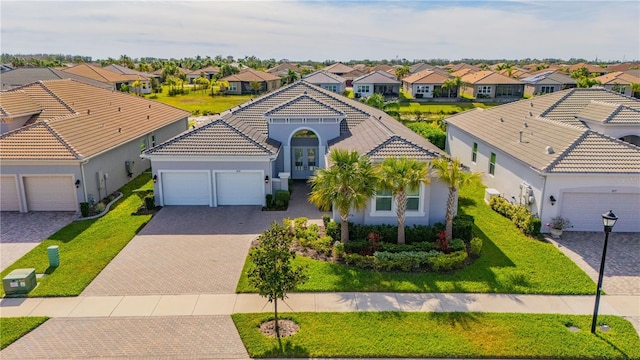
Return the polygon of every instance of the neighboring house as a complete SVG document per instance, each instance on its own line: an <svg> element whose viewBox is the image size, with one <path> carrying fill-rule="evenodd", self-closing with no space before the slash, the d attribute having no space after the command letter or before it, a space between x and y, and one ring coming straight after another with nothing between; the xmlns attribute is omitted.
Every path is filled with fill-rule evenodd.
<svg viewBox="0 0 640 360"><path fill-rule="evenodd" d="M532 74L525 69L515 68L506 68L508 69L504 69L497 71L499 74L507 76L516 79L520 79L522 78L531 76Z"/></svg>
<svg viewBox="0 0 640 360"><path fill-rule="evenodd" d="M327 72L323 70L319 70L315 72L307 75L303 78L305 81L338 94L342 94L345 90L346 86L346 79L337 75Z"/></svg>
<svg viewBox="0 0 640 360"><path fill-rule="evenodd" d="M464 63L460 63L458 64L450 64L443 66L444 69L453 73L462 70L470 70L475 72L483 70L481 68L477 66Z"/></svg>
<svg viewBox="0 0 640 360"><path fill-rule="evenodd" d="M227 111L207 124L192 130L144 152L141 156L151 160L154 177L157 181L154 188L158 205L203 205L208 206L239 205L265 205L265 194L272 194L277 190L288 189L288 179L308 180L316 169L325 168L330 149L355 150L377 162L387 157L402 156L428 161L443 154L439 149L382 111L301 80ZM413 199L407 214L407 224L431 224L444 221L448 191L446 186L434 178L429 185L423 185L409 196ZM376 198L372 198L367 210L353 212L350 221L369 224L396 223L395 205L387 200L389 196L382 190Z"/></svg>
<svg viewBox="0 0 640 360"><path fill-rule="evenodd" d="M364 75L353 80L353 89L356 97L366 97L376 93L391 97L396 97L399 95L401 83L395 76L387 72L378 70Z"/></svg>
<svg viewBox="0 0 640 360"><path fill-rule="evenodd" d="M187 75L187 79L190 84L193 84L193 81L197 78L203 77L210 81L216 78L220 71L219 67L215 66L207 66L207 67L189 72Z"/></svg>
<svg viewBox="0 0 640 360"><path fill-rule="evenodd" d="M298 75L300 75L302 71L303 67L298 66L300 65L289 63L281 63L271 68L266 70L267 73L277 76L282 77L280 78L287 76L290 70L294 72Z"/></svg>
<svg viewBox="0 0 640 360"><path fill-rule="evenodd" d="M131 89L131 93L138 91L142 94L150 94L152 90L150 80L148 77L137 74L123 74L107 70L96 66L85 64L80 64L64 69L62 71L78 75L115 86L116 90L120 90L124 84L128 85ZM134 89L133 85L138 80L141 86L137 89Z"/></svg>
<svg viewBox="0 0 640 360"><path fill-rule="evenodd" d="M334 74L341 76L354 70L354 68L343 64L338 62L321 69Z"/></svg>
<svg viewBox="0 0 640 360"><path fill-rule="evenodd" d="M5 211L79 211L79 202L99 201L151 167L149 161L138 158L141 152L173 137L187 129L189 112L136 96L85 84L75 80L65 79L37 82L0 94L0 112L3 124L17 122L12 130L0 135L0 210Z"/></svg>
<svg viewBox="0 0 640 360"><path fill-rule="evenodd" d="M616 225L616 232L640 232L640 147L615 138L632 133L636 140L640 139L640 100L622 96L601 88L582 89L577 88L557 92L488 109L476 109L447 118L447 149L451 156L458 158L473 171L482 171L484 183L488 186L487 197L497 193L513 203L525 205L531 212L541 218L544 232L549 230L544 224L549 223L552 217L563 216L573 223L572 231L602 231L601 214L611 210L620 217Z"/></svg>
<svg viewBox="0 0 640 360"><path fill-rule="evenodd" d="M442 75L449 75L450 73L444 69L439 67L423 63L418 63L411 66L410 67L410 74L413 74L427 70L430 70L434 72L439 73Z"/></svg>
<svg viewBox="0 0 640 360"><path fill-rule="evenodd" d="M451 76L454 77L462 77L477 72L477 70L475 70L468 68L464 68L450 73Z"/></svg>
<svg viewBox="0 0 640 360"><path fill-rule="evenodd" d="M111 64L107 66L102 67L104 68L103 69L117 73L125 75L139 75L148 78L153 78L160 79L160 76L145 72L143 72L128 68L128 67L116 64Z"/></svg>
<svg viewBox="0 0 640 360"><path fill-rule="evenodd" d="M633 96L632 84L640 84L640 78L627 73L618 71L606 74L595 78L604 88L623 95L629 96Z"/></svg>
<svg viewBox="0 0 640 360"><path fill-rule="evenodd" d="M385 64L381 64L377 65L367 69L369 71L367 72L371 72L380 71L387 72L390 70L395 70L392 66Z"/></svg>
<svg viewBox="0 0 640 360"><path fill-rule="evenodd" d="M0 73L5 73L6 71L10 71L15 69L12 64L0 64Z"/></svg>
<svg viewBox="0 0 640 360"><path fill-rule="evenodd" d="M52 68L24 68L20 68L2 73L1 79L2 85L1 91L5 91L38 81L53 80L66 79L68 78L76 80L92 85L108 89L115 89L115 84L106 83L82 76Z"/></svg>
<svg viewBox="0 0 640 360"><path fill-rule="evenodd" d="M524 83L518 80L490 71L481 71L472 73L460 77L462 81L468 85L462 85L461 94L475 98L519 98L523 96L524 92Z"/></svg>
<svg viewBox="0 0 640 360"><path fill-rule="evenodd" d="M620 71L625 72L629 70L638 69L640 69L640 63L636 62L627 62L625 63L613 64L606 67L607 72L615 72Z"/></svg>
<svg viewBox="0 0 640 360"><path fill-rule="evenodd" d="M346 79L346 87L353 87L353 80L364 75L368 73L365 69L355 69L351 71L342 75L341 77L345 79Z"/></svg>
<svg viewBox="0 0 640 360"><path fill-rule="evenodd" d="M447 74L443 74L432 70L424 70L406 77L402 81L404 91L416 98L452 97L457 97L457 88L445 89L442 88L443 83L452 77Z"/></svg>
<svg viewBox="0 0 640 360"><path fill-rule="evenodd" d="M280 87L281 83L281 78L277 76L250 68L246 68L237 73L220 79L229 83L229 89L225 92L228 94L254 94L257 92L252 88L251 83L258 82L260 85L259 93L270 92Z"/></svg>
<svg viewBox="0 0 640 360"><path fill-rule="evenodd" d="M191 70L186 69L182 68L178 68L178 73L174 76L179 77L184 76L185 80L187 76L191 71ZM154 71L150 74L159 78L163 81L167 79L162 78L164 69L159 69Z"/></svg>
<svg viewBox="0 0 640 360"><path fill-rule="evenodd" d="M546 71L519 80L525 83L524 95L530 96L551 93L571 88L577 87L577 81L564 73L557 71Z"/></svg>
<svg viewBox="0 0 640 360"><path fill-rule="evenodd" d="M586 68L588 72L592 75L594 75L598 76L603 75L607 73L607 69L604 69L599 66L586 63L579 63L570 66L569 65L567 69L569 74L574 71L582 68Z"/></svg>

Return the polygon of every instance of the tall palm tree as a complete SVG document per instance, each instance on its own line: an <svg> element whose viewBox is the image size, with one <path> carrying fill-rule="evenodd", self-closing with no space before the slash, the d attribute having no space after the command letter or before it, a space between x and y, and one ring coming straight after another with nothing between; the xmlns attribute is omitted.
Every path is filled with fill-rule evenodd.
<svg viewBox="0 0 640 360"><path fill-rule="evenodd" d="M387 158L377 167L377 171L379 178L378 188L389 190L396 204L396 212L398 221L397 244L405 244L405 216L408 200L407 191L413 189L418 189L421 183L429 183L427 164L414 159L404 158Z"/></svg>
<svg viewBox="0 0 640 360"><path fill-rule="evenodd" d="M461 93L461 87L469 85L469 83L462 80L461 76L457 76L451 79L448 79L443 83L442 88L447 88L449 92L448 97L450 97L451 91L452 88L456 88L457 92L457 97L460 97Z"/></svg>
<svg viewBox="0 0 640 360"><path fill-rule="evenodd" d="M445 233L447 241L452 239L452 225L455 214L457 210L457 197L458 189L480 178L481 173L477 172L472 173L466 172L463 168L459 159L455 158L453 160L443 157L432 160L431 167L432 176L436 177L445 184L446 184L449 190L447 205L445 227Z"/></svg>
<svg viewBox="0 0 640 360"><path fill-rule="evenodd" d="M343 243L348 241L348 223L349 213L352 208L356 210L363 209L375 194L377 178L370 161L367 157L361 155L356 151L333 149L329 155L329 166L325 169L319 169L309 181L312 189L309 198L310 202L327 211L332 205L339 211L341 222L341 239Z"/></svg>

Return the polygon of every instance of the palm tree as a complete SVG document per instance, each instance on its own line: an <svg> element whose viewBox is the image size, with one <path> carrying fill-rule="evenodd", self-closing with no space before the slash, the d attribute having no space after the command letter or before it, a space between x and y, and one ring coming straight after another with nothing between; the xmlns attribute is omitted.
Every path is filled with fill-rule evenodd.
<svg viewBox="0 0 640 360"><path fill-rule="evenodd" d="M135 90L136 95L140 95L140 89L142 85L141 81L139 80L134 80L131 85Z"/></svg>
<svg viewBox="0 0 640 360"><path fill-rule="evenodd" d="M312 190L309 197L310 202L327 211L332 205L340 212L341 226L341 242L347 242L349 237L348 228L349 213L352 208L356 210L364 208L375 194L377 178L370 161L367 157L361 155L356 151L333 149L329 155L329 168L317 170L314 176L308 180Z"/></svg>
<svg viewBox="0 0 640 360"><path fill-rule="evenodd" d="M448 97L450 97L451 91L452 88L456 88L457 92L457 97L460 97L462 87L470 84L462 80L460 76L457 76L452 79L448 79L443 83L442 88L444 88L448 89Z"/></svg>
<svg viewBox="0 0 640 360"><path fill-rule="evenodd" d="M452 240L452 229L453 219L457 211L457 204L456 204L458 189L470 183L479 179L481 174L479 172L469 173L464 170L459 159L455 158L453 160L443 157L432 160L431 167L432 176L436 177L441 181L448 186L449 191L447 203L445 230L446 240Z"/></svg>
<svg viewBox="0 0 640 360"><path fill-rule="evenodd" d="M408 75L411 71L409 66L405 65L404 66L397 68L396 67L395 73L397 80L401 81L402 79Z"/></svg>
<svg viewBox="0 0 640 360"><path fill-rule="evenodd" d="M398 223L397 244L405 244L405 215L408 199L407 190L418 189L422 183L429 183L427 164L414 159L404 158L387 158L377 167L377 171L379 178L379 188L389 190L396 204L396 212L398 219Z"/></svg>

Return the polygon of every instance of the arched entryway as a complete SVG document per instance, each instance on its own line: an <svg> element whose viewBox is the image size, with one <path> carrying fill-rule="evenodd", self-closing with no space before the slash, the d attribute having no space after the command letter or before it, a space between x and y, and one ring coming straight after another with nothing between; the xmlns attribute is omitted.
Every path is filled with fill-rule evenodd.
<svg viewBox="0 0 640 360"><path fill-rule="evenodd" d="M311 177L318 166L321 154L319 154L319 139L317 134L313 131L309 129L303 129L295 132L292 136L290 141L291 161L291 179L307 179Z"/></svg>
<svg viewBox="0 0 640 360"><path fill-rule="evenodd" d="M625 141L634 145L639 146L640 146L640 136L634 135L628 135L620 138L620 140Z"/></svg>

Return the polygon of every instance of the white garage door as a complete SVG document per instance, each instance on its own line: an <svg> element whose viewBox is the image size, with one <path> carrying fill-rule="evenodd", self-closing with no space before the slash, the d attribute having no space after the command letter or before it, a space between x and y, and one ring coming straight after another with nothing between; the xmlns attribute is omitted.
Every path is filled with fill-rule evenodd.
<svg viewBox="0 0 640 360"><path fill-rule="evenodd" d="M211 197L209 175L209 171L205 172L161 172L161 182L164 205L209 205Z"/></svg>
<svg viewBox="0 0 640 360"><path fill-rule="evenodd" d="M264 202L264 182L261 172L221 172L216 174L217 204L220 205L262 205Z"/></svg>
<svg viewBox="0 0 640 360"><path fill-rule="evenodd" d="M76 190L72 176L57 176L24 176L24 184L28 211L77 211L78 207L76 199Z"/></svg>
<svg viewBox="0 0 640 360"><path fill-rule="evenodd" d="M12 176L0 176L0 211L20 211L19 198L17 188L16 178Z"/></svg>
<svg viewBox="0 0 640 360"><path fill-rule="evenodd" d="M613 231L618 232L640 232L640 194L620 193L563 193L563 199L561 209L562 216L570 219L574 227L572 231L603 231L602 214L611 210L619 219L615 226Z"/></svg>

